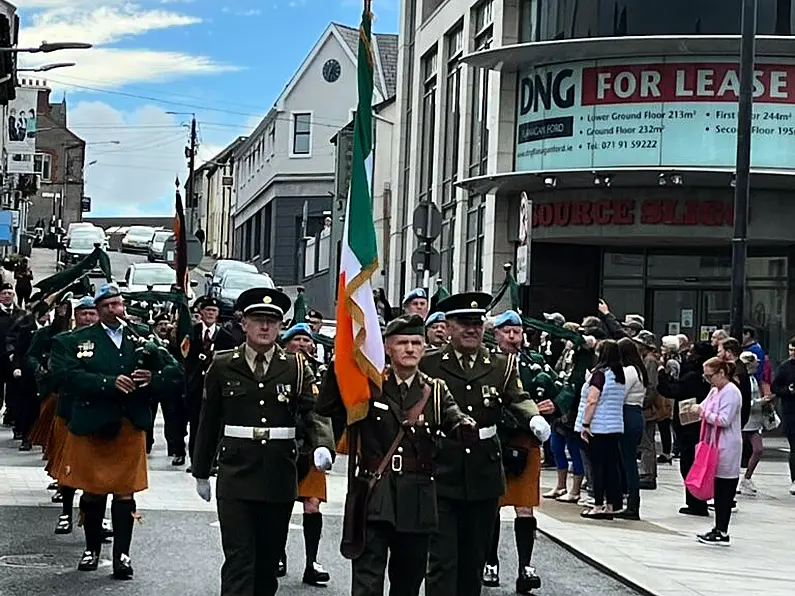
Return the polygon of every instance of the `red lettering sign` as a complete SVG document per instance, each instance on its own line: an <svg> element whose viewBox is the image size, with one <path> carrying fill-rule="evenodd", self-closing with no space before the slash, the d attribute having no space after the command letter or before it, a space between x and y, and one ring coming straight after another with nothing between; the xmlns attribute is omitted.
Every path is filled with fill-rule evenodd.
<svg viewBox="0 0 795 596"><path fill-rule="evenodd" d="M602 66L583 68L581 106L633 103L686 102L724 102L737 103L739 94L739 75L737 63L681 63ZM754 99L762 103L783 104L795 104L795 65L765 63L756 65L754 80Z"/></svg>
<svg viewBox="0 0 795 596"><path fill-rule="evenodd" d="M641 225L702 226L732 226L734 219L732 202L660 199L650 199L641 202L639 213L635 214L635 202L630 200L621 200L579 201L535 204L533 214L533 227L559 227L605 225L623 226L637 223Z"/></svg>

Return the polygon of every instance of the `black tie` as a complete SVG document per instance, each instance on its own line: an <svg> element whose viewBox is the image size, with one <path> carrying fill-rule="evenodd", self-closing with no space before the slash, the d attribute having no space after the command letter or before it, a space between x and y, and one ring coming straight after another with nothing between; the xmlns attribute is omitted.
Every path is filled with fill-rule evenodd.
<svg viewBox="0 0 795 596"><path fill-rule="evenodd" d="M401 400L405 400L407 396L408 392L408 387L407 383L403 382L402 381L399 385L399 392Z"/></svg>

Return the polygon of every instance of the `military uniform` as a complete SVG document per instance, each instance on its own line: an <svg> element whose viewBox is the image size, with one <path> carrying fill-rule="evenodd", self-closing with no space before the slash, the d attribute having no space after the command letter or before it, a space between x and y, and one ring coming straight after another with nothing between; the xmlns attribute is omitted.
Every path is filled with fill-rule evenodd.
<svg viewBox="0 0 795 596"><path fill-rule="evenodd" d="M182 429L182 437L186 435L186 426L190 428L188 451L192 462L202 403L202 398L205 376L216 351L228 350L239 345L231 333L217 321L212 329L208 329L203 323L199 322L193 325L190 338L190 347L184 363L186 378L185 409L183 414ZM214 299L204 297L199 304L199 308L214 307L219 308L219 303ZM184 440L182 445L175 445L175 457L184 456Z"/></svg>
<svg viewBox="0 0 795 596"><path fill-rule="evenodd" d="M356 596L379 596L383 594L385 571L389 560L390 593L394 596L413 596L418 594L426 572L429 538L438 528L434 456L441 431L449 435L463 422L476 434L473 421L462 412L442 381L417 372L406 380L399 379L392 370L386 369L381 396L371 399L367 417L353 428L359 448L358 475L349 487L348 502L355 498L355 491L368 487L369 498L360 501L361 509L346 505L345 527L350 532L360 523L364 524L363 540L352 564L352 593ZM332 365L327 375L316 408L322 415L335 416L344 410ZM425 335L421 317L415 315L394 319L387 327L384 335ZM379 475L382 462L389 464Z"/></svg>
<svg viewBox="0 0 795 596"><path fill-rule="evenodd" d="M86 539L86 550L78 568L85 571L97 570L102 540L102 524L105 508L105 495L114 494L111 510L114 529L113 560L114 577L129 580L132 576L129 553L136 507L134 499L125 497L148 488L147 464L145 449L146 431L151 424L150 394L161 390L171 382L179 366L166 350L144 342L141 333L147 330L123 324L111 329L101 322L61 336L53 345L51 368L56 384L68 386L74 397L69 425L71 436L64 457L64 484L84 491L82 509ZM116 379L121 375L128 377L138 368L152 371L152 381L126 394L115 387ZM120 296L118 288L111 283L101 287L95 298L97 304Z"/></svg>
<svg viewBox="0 0 795 596"><path fill-rule="evenodd" d="M251 346L247 343L232 350L217 354L205 378L205 393L195 447L192 469L200 496L210 499L208 479L221 436L218 460L217 503L225 561L221 571L222 596L273 595L279 586L276 577L278 560L286 540L291 511L298 493L297 469L296 418L305 420L308 443L316 447L315 463L320 451L327 453L329 466L334 445L330 422L314 413L315 396L318 390L311 370L302 357L285 353L279 346L273 346L259 359ZM290 298L274 289L255 288L244 292L238 299L238 307L246 316L264 315L281 319L290 306Z"/></svg>
<svg viewBox="0 0 795 596"><path fill-rule="evenodd" d="M427 596L478 595L481 590L482 574L501 497L505 491L505 477L502 462L502 451L497 431L503 408L507 409L525 426L539 413L535 403L529 399L518 377L515 356L490 353L483 345L467 358L456 352L451 342L441 352L424 357L420 369L430 376L444 379L459 406L477 422L481 440L474 446L465 446L449 437L443 437L437 459L437 489L440 526L431 541L426 592ZM491 298L487 293L457 294L439 302L437 308L446 313L447 318L481 325Z"/></svg>

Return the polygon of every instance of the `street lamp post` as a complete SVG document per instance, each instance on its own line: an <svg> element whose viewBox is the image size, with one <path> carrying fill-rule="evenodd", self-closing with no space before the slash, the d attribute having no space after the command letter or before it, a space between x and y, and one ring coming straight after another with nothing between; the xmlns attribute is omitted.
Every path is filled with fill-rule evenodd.
<svg viewBox="0 0 795 596"><path fill-rule="evenodd" d="M740 341L744 324L744 312L748 234L751 153L755 44L757 17L757 0L743 0L742 15L742 34L740 50L740 89L737 122L737 145L734 205L734 221L732 243L731 316L731 334Z"/></svg>
<svg viewBox="0 0 795 596"><path fill-rule="evenodd" d="M62 68L71 67L77 64L73 62L59 62L57 63L50 63L42 65L36 67L24 68L18 68L16 72L46 72L57 69Z"/></svg>
<svg viewBox="0 0 795 596"><path fill-rule="evenodd" d="M89 49L93 47L93 44L82 42L59 42L49 43L45 41L36 47L21 48L15 47L0 47L0 53L50 53L62 50Z"/></svg>

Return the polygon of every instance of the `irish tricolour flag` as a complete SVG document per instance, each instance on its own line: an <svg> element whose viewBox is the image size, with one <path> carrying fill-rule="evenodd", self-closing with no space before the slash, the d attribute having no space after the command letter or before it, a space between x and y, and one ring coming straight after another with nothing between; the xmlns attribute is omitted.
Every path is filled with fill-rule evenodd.
<svg viewBox="0 0 795 596"><path fill-rule="evenodd" d="M351 184L343 232L337 310L337 327L335 341L335 368L339 389L348 413L349 425L366 417L373 386L380 390L385 361L380 327L371 284L371 277L378 268L377 246L370 192L373 166L372 108L374 63L371 41L371 22L370 1L366 0L359 33L358 58L358 106L355 118L351 173Z"/></svg>

